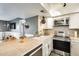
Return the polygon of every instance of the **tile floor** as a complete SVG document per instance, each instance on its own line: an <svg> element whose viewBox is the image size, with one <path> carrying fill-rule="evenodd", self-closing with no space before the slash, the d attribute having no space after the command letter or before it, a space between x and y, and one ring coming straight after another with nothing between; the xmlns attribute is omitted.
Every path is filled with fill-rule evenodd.
<svg viewBox="0 0 79 59"><path fill-rule="evenodd" d="M50 56L64 56L59 54L58 54L54 52L51 52ZM67 52L65 55L66 56L70 56Z"/></svg>
<svg viewBox="0 0 79 59"><path fill-rule="evenodd" d="M50 56L62 56L56 53L52 52L51 52Z"/></svg>

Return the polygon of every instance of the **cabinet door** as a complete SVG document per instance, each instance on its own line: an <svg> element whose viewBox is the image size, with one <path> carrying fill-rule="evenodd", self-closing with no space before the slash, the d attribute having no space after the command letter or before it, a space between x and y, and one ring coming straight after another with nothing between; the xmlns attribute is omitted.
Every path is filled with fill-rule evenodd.
<svg viewBox="0 0 79 59"><path fill-rule="evenodd" d="M71 56L79 56L79 42L74 42L72 43L71 41Z"/></svg>
<svg viewBox="0 0 79 59"><path fill-rule="evenodd" d="M43 44L42 51L42 55L44 56L48 56L48 44L43 45L45 44Z"/></svg>
<svg viewBox="0 0 79 59"><path fill-rule="evenodd" d="M47 18L46 21L46 28L44 29L53 29L54 23L54 22L53 18Z"/></svg>
<svg viewBox="0 0 79 59"><path fill-rule="evenodd" d="M70 16L69 27L71 29L78 29L79 27L79 14L74 14Z"/></svg>
<svg viewBox="0 0 79 59"><path fill-rule="evenodd" d="M53 44L52 39L54 38L49 38L48 41L48 45L49 55L53 49Z"/></svg>

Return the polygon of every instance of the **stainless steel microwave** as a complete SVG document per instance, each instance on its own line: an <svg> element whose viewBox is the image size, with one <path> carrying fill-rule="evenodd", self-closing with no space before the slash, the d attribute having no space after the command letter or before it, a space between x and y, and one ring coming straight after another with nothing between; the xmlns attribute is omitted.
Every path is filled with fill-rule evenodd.
<svg viewBox="0 0 79 59"><path fill-rule="evenodd" d="M60 19L54 20L54 26L68 26L69 24L69 18L64 18L66 19L62 18Z"/></svg>

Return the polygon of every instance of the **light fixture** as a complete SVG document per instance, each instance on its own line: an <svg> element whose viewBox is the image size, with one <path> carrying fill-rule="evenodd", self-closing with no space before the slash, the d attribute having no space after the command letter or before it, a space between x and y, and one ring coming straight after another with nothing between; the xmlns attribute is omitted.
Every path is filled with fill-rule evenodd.
<svg viewBox="0 0 79 59"><path fill-rule="evenodd" d="M67 4L65 3L64 2L63 7L66 7Z"/></svg>
<svg viewBox="0 0 79 59"><path fill-rule="evenodd" d="M57 10L51 9L49 12L51 16L57 16L62 14Z"/></svg>
<svg viewBox="0 0 79 59"><path fill-rule="evenodd" d="M25 24L27 22L24 20L20 20L20 23Z"/></svg>
<svg viewBox="0 0 79 59"><path fill-rule="evenodd" d="M25 28L29 28L29 24L28 26L26 23Z"/></svg>
<svg viewBox="0 0 79 59"><path fill-rule="evenodd" d="M47 23L46 22L45 17L43 15L41 22L43 24Z"/></svg>

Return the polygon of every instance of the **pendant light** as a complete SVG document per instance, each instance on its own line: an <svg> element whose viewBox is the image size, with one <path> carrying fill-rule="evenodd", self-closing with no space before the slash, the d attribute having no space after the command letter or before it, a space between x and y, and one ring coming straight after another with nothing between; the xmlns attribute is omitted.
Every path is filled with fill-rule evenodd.
<svg viewBox="0 0 79 59"><path fill-rule="evenodd" d="M43 24L47 23L46 22L45 17L43 15L41 22Z"/></svg>
<svg viewBox="0 0 79 59"><path fill-rule="evenodd" d="M27 28L28 30L29 26L28 24L27 24L25 24L25 28Z"/></svg>

